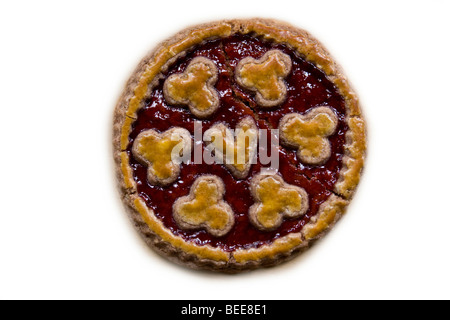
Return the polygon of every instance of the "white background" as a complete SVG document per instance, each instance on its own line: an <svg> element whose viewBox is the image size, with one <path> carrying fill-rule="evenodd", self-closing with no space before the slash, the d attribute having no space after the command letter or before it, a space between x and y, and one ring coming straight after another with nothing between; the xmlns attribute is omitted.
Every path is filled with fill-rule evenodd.
<svg viewBox="0 0 450 320"><path fill-rule="evenodd" d="M0 142L0 299L416 299L450 299L449 118L450 2L440 1L241 1L205 1L2 1L0 5ZM110 138L113 108L125 82L141 58L156 44L184 27L201 22L234 17L269 17L281 19L308 30L324 44L342 66L359 95L368 124L368 157L363 179L347 214L331 233L305 254L279 267L236 275L226 275L192 271L168 262L146 247L131 224L122 206L115 186Z"/></svg>

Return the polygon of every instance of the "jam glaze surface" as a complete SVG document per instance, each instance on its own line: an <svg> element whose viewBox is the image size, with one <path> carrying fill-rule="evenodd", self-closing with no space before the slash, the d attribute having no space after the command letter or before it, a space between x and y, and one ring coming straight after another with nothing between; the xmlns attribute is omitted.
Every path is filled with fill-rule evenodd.
<svg viewBox="0 0 450 320"><path fill-rule="evenodd" d="M332 189L338 178L344 152L345 134L348 128L345 122L345 107L344 100L335 87L318 68L305 60L285 45L277 44L249 35L235 35L228 38L213 40L193 48L171 66L145 101L145 105L138 113L129 137L128 153L139 195L172 233L199 245L207 244L228 251L233 251L237 249L258 247L290 233L297 232L317 213L319 207L332 193ZM277 129L281 117L288 113L295 112L303 114L312 108L323 105L330 107L334 110L339 120L335 133L329 137L331 148L331 156L323 165L315 166L302 164L297 158L296 151L280 146L278 150L279 156L279 172L287 183L304 188L309 195L309 210L299 218L286 220L275 231L260 231L251 224L248 217L248 210L254 202L249 189L251 177L259 173L264 166L259 162L253 164L247 178L238 180L221 164L181 164L181 172L179 178L171 185L164 187L151 185L147 180L147 167L139 163L131 153L133 143L138 134L144 130L153 129L161 132L176 126L185 128L194 136L194 123L201 120L196 118L185 108L168 105L164 98L163 91L164 79L172 74L183 72L191 60L199 55L214 61L219 73L215 87L220 97L220 105L217 111L207 119L201 121L203 133L216 123L221 122L234 129L239 121L248 116L253 117L259 129ZM184 230L178 227L172 215L172 204L180 197L187 195L195 179L204 174L218 175L223 180L226 189L224 199L233 209L235 216L235 223L230 232L221 237L213 237L204 230ZM280 106L267 109L258 107L253 93L239 86L234 78L234 69L241 59L249 56L258 59L271 49L278 49L290 56L292 63L292 70L285 80L287 88L287 98Z"/></svg>

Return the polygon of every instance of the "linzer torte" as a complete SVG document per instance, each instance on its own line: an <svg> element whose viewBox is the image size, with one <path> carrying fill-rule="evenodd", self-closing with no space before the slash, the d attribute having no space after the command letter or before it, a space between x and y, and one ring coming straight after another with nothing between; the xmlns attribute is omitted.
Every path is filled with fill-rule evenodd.
<svg viewBox="0 0 450 320"><path fill-rule="evenodd" d="M305 250L331 228L344 213L359 181L365 154L365 127L357 97L339 67L320 43L305 31L278 21L259 19L221 21L188 28L165 41L143 59L128 82L115 110L114 127L114 154L118 179L123 200L137 228L147 243L157 251L172 260L191 267L226 272L235 272L278 264Z"/></svg>

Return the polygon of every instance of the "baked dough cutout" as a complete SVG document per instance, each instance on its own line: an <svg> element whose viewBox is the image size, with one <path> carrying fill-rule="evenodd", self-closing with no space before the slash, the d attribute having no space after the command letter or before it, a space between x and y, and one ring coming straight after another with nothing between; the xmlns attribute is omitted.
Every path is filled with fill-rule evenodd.
<svg viewBox="0 0 450 320"><path fill-rule="evenodd" d="M211 141L207 146L213 151L215 156L232 174L235 178L242 179L248 176L251 166L255 159L257 149L258 131L254 120L248 116L241 120L237 125L234 134L225 124L221 123L216 124L206 131L204 135L205 140Z"/></svg>
<svg viewBox="0 0 450 320"><path fill-rule="evenodd" d="M259 59L255 59L251 57L246 57L239 62L236 68L236 79L239 85L247 89L256 93L256 102L263 107L272 107L280 105L285 99L287 94L287 89L283 79L290 73L292 65L290 57L279 50L271 50L266 53Z"/></svg>
<svg viewBox="0 0 450 320"><path fill-rule="evenodd" d="M303 188L286 183L280 175L276 174L260 173L252 178L250 189L255 202L249 209L249 218L251 223L260 230L267 231L274 230L279 227L285 218L297 218L304 214L308 209L308 194Z"/></svg>
<svg viewBox="0 0 450 320"><path fill-rule="evenodd" d="M187 229L204 229L213 236L218 237L222 236L228 233L234 224L234 214L232 209L228 203L223 200L223 196L225 192L225 187L222 179L214 175L203 175L195 180L191 187L189 195L177 199L173 206L173 217L180 228Z"/></svg>
<svg viewBox="0 0 450 320"><path fill-rule="evenodd" d="M174 127L162 133L160 133L152 129L141 132L136 138L133 144L132 152L136 159L142 164L147 166L147 179L153 185L159 185L166 186L174 182L179 175L182 158L189 156L191 154L192 142L191 135L186 129L178 127Z"/></svg>
<svg viewBox="0 0 450 320"><path fill-rule="evenodd" d="M199 118L206 118L214 113L219 108L219 96L214 86L218 78L218 70L214 63L210 60L204 57L195 57L189 64L183 73L173 74L166 79L163 88L163 92L166 100L169 104L178 105L185 105L189 107L190 112Z"/></svg>
<svg viewBox="0 0 450 320"><path fill-rule="evenodd" d="M333 134L337 128L338 119L332 108L321 106L312 109L304 115L297 113L291 113L284 116L280 121L279 127L281 143L288 147L297 149L297 155L302 162L307 164L316 165L322 164L327 161L331 154L331 148L330 143L327 137Z"/></svg>

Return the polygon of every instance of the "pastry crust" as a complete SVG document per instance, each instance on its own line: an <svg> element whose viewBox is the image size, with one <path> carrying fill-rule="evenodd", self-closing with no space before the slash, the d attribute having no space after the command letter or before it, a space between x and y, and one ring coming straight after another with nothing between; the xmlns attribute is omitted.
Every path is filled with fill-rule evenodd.
<svg viewBox="0 0 450 320"><path fill-rule="evenodd" d="M334 133L338 122L337 115L329 108L324 106L320 106L312 109L304 115L296 113L291 113L284 116L280 121L279 127L280 133L280 138L283 144L289 147L297 149L297 154L300 160L305 163L314 165L318 165L327 161L331 154L331 147L327 137ZM308 133L306 138L301 135L304 130ZM312 135L307 131L314 131L317 133Z"/></svg>
<svg viewBox="0 0 450 320"><path fill-rule="evenodd" d="M307 241L314 241L320 238L331 228L335 225L335 224L345 212L345 210L349 202L335 195L331 195L325 202L320 205L318 213L310 219L309 223L304 226L301 232L303 239Z"/></svg>
<svg viewBox="0 0 450 320"><path fill-rule="evenodd" d="M214 113L219 106L219 98L214 85L217 81L218 77L218 73L217 68L211 60L203 57L196 57L191 62L184 73L172 75L166 79L163 90L165 98L170 104L177 105L187 105L192 113L199 118L203 119L208 117Z"/></svg>
<svg viewBox="0 0 450 320"><path fill-rule="evenodd" d="M236 127L235 136L231 133L229 127L222 123L216 124L206 131L204 135L210 143L206 142L208 146L214 144L211 140L214 138L222 138L222 140L218 147L214 147L215 157L219 158L220 162L238 179L242 179L248 176L251 166L254 162L257 150L257 128L254 120L248 116L241 120ZM227 153L227 148L234 149L230 157Z"/></svg>
<svg viewBox="0 0 450 320"><path fill-rule="evenodd" d="M235 74L236 80L241 86L250 90L256 93L256 100L259 106L264 107L274 107L279 105L284 102L287 94L286 86L283 79L289 74L292 64L290 57L279 50L270 50L259 59L255 59L251 57L247 57L241 60L237 65Z"/></svg>
<svg viewBox="0 0 450 320"><path fill-rule="evenodd" d="M304 214L308 209L308 196L305 190L297 186L287 184L280 175L274 174L260 173L252 178L250 187L252 196L256 202L249 208L249 217L252 224L261 230L268 231L277 229L281 224L285 218L295 218Z"/></svg>
<svg viewBox="0 0 450 320"><path fill-rule="evenodd" d="M220 237L226 235L230 230L234 223L234 213L230 206L222 199L225 192L225 187L223 182L219 177L212 175L203 175L195 180L188 195L177 199L173 205L173 216L178 225L184 229L206 229L208 233L216 237Z"/></svg>
<svg viewBox="0 0 450 320"><path fill-rule="evenodd" d="M147 178L150 183L154 185L160 185L165 186L174 182L180 174L180 161L172 161L172 152L177 151L178 156L186 155L189 156L191 152L191 147L192 143L190 133L186 129L176 127L168 130L161 134L151 129L140 133L134 142L132 149L134 157L147 166ZM162 148L157 147L163 144L167 145Z"/></svg>
<svg viewBox="0 0 450 320"><path fill-rule="evenodd" d="M113 148L117 179L123 200L134 223L148 245L163 255L176 262L194 268L233 273L258 268L262 266L272 266L290 259L307 248L331 228L343 214L348 203L354 193L360 178L365 156L366 142L365 124L359 106L358 98L341 70L321 44L307 32L280 21L265 19L248 19L244 20L229 20L209 23L187 28L159 45L141 61L127 83L115 109L113 127ZM137 188L130 166L130 160L126 150L129 145L129 135L139 110L143 106L143 102L160 80L162 75L175 60L186 54L187 50L208 40L227 37L237 33L259 35L266 39L289 46L305 59L321 69L334 84L345 101L347 130L345 141L345 152L342 168L332 196L322 204L319 211L299 233L289 234L275 240L270 244L248 249L244 248L231 252L205 245L201 246L175 235L156 217L154 213L138 195ZM197 114L200 118L205 115Z"/></svg>

